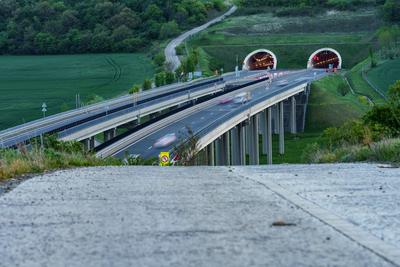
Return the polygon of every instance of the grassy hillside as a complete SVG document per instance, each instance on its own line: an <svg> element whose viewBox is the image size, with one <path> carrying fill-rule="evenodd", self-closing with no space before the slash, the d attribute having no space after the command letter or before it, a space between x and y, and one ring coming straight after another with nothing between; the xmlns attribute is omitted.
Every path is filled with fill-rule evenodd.
<svg viewBox="0 0 400 267"><path fill-rule="evenodd" d="M376 86L383 92L387 92L388 89L390 85L394 84L397 80L400 80L400 59L396 59L394 60L390 60L383 63L369 71L368 71L367 75L370 81Z"/></svg>
<svg viewBox="0 0 400 267"><path fill-rule="evenodd" d="M0 56L0 110L1 114L0 121L0 130L42 117L41 106L44 101L48 107L48 114L52 114L75 107L75 94L79 93L83 102L93 99L95 94L97 99L113 97L126 92L135 83L141 83L145 77L152 77L153 69L150 60L143 54L100 54L94 55L48 56Z"/></svg>
<svg viewBox="0 0 400 267"><path fill-rule="evenodd" d="M190 40L189 45L195 48L202 48L211 58L209 68L222 67L228 71L233 69L236 63L236 55L238 55L241 63L248 53L260 48L271 49L278 56L278 68L306 68L308 57L317 49L324 47L331 47L337 49L342 55L345 68L350 68L368 56L368 48L375 44L375 31L382 24L376 9L360 10L356 12L344 11L332 11L313 17L276 17L271 13L265 13L247 16L236 16L214 26Z"/></svg>
<svg viewBox="0 0 400 267"><path fill-rule="evenodd" d="M351 69L346 75L346 76L354 91L359 94L364 95L371 99L375 104L383 104L385 101L379 93L371 87L368 83L364 78L362 74L363 70L367 69L370 65L370 60L368 59L361 62Z"/></svg>
<svg viewBox="0 0 400 267"><path fill-rule="evenodd" d="M368 103L359 100L359 96L349 93L345 96L340 95L337 89L339 85L344 82L342 76L338 75L333 75L313 83L309 102L306 123L306 132L320 132L329 127L342 125L345 121L358 118L364 114L369 108Z"/></svg>

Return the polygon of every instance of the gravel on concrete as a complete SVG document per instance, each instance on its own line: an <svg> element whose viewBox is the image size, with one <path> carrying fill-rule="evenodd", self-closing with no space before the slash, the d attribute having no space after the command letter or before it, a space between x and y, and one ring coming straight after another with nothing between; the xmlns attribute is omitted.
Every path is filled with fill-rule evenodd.
<svg viewBox="0 0 400 267"><path fill-rule="evenodd" d="M197 167L187 168L129 167L102 167L57 172L36 177L23 183L9 193L0 196L0 266L394 266L382 258L353 241L273 192L259 182L243 178L243 169ZM283 173L290 168L283 165L279 167L249 168L249 173ZM292 226L271 226L278 221L293 224ZM294 167L297 172L310 168L315 171L318 167ZM382 169L389 175L394 170ZM327 177L326 168L319 168ZM288 176L293 171L286 171Z"/></svg>

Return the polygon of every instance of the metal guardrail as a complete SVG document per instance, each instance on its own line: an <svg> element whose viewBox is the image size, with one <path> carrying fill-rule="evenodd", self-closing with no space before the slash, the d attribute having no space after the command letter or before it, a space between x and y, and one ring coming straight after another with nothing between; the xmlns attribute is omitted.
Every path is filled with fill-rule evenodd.
<svg viewBox="0 0 400 267"><path fill-rule="evenodd" d="M209 144L216 139L221 135L234 127L238 124L246 120L252 116L259 113L263 110L305 90L308 83L299 82L293 85L287 86L275 92L271 95L266 96L261 98L254 102L249 102L244 106L248 108L244 110L238 110L234 112L221 117L201 129L196 135L199 139L198 146L199 151L204 148ZM289 90L288 91L288 87L295 87Z"/></svg>
<svg viewBox="0 0 400 267"><path fill-rule="evenodd" d="M134 104L133 96L128 95L86 107L54 115L5 130L0 132L0 136L1 144L14 137L19 135L20 139L28 140L41 134L42 133L52 133L61 131L103 116L115 112L125 109ZM219 77L219 78L204 79L199 81L195 81L183 84L177 84L147 91L140 94L141 101L150 101L163 96L175 94L187 90L214 83L223 81L223 78ZM53 124L54 126L51 130L42 132L40 128L51 127ZM172 91L171 88L175 88ZM89 117L88 114L92 114Z"/></svg>
<svg viewBox="0 0 400 267"><path fill-rule="evenodd" d="M270 78L265 78L258 80L238 86L230 92L219 97L214 98L205 102L184 110L154 123L145 128L141 129L122 139L118 140L114 143L110 143L110 145L99 151L95 154L99 157L107 157L112 156L118 153L122 150L125 149L151 133L152 132L157 131L167 126L175 121L180 120L206 108L216 104L219 100L228 96L233 96L240 92L244 92L255 87L257 87L261 84L267 81Z"/></svg>
<svg viewBox="0 0 400 267"><path fill-rule="evenodd" d="M219 84L204 90L177 97L172 99L168 96L164 97L167 99L158 98L146 103L151 105L144 107L139 106L128 108L104 117L89 121L85 124L79 125L76 128L78 129L71 128L59 133L60 140L66 141L75 140L80 141L100 133L127 123L137 119L139 116L141 117L155 113L177 105L185 103L189 101L194 101L199 98L208 95L217 93L224 90L226 84Z"/></svg>

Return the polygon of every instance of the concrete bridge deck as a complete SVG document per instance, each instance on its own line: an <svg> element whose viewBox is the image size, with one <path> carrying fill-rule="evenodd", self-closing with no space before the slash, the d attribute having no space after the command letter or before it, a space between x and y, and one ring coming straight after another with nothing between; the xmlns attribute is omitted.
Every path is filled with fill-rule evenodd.
<svg viewBox="0 0 400 267"><path fill-rule="evenodd" d="M0 195L0 266L400 266L400 219L399 170L371 164L351 164L347 165L292 165L248 167L203 167L181 168L131 167L106 167L61 171L36 177L26 181L10 192ZM279 226L279 222L289 224L285 226Z"/></svg>

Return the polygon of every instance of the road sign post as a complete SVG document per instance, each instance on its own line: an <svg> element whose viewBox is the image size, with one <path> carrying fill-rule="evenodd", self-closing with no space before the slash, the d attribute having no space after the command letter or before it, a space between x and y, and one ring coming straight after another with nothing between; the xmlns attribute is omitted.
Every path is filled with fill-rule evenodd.
<svg viewBox="0 0 400 267"><path fill-rule="evenodd" d="M161 166L169 166L170 164L170 153L168 152L161 152L159 156L160 167Z"/></svg>

